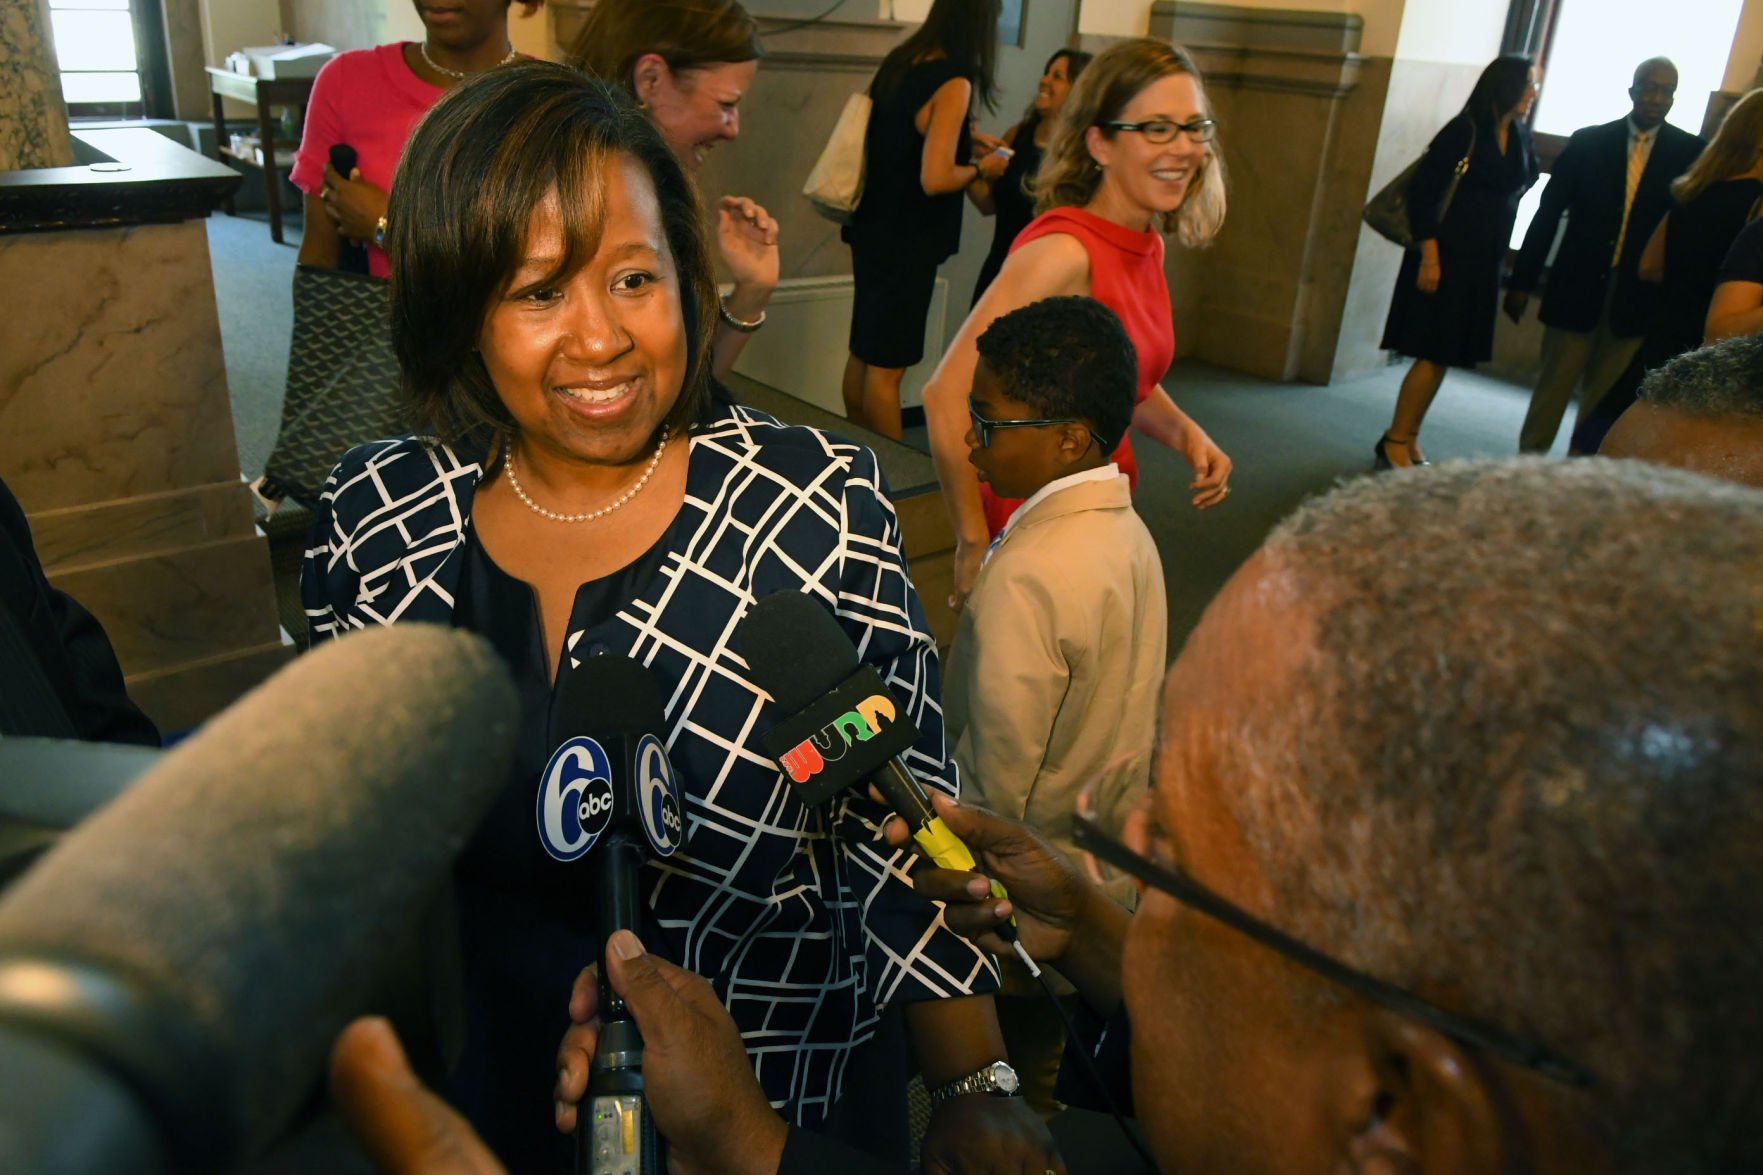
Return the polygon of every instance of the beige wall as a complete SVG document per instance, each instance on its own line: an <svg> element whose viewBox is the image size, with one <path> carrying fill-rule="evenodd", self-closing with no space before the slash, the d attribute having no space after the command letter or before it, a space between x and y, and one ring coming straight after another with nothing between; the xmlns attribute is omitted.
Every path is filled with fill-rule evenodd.
<svg viewBox="0 0 1763 1175"><path fill-rule="evenodd" d="M1367 57L1393 56L1396 51L1397 38L1401 28L1405 0L1233 0L1231 7L1253 9L1281 9L1297 11L1357 14L1365 20L1360 52ZM1080 7L1079 30L1086 34L1110 36L1132 36L1146 34L1152 0L1083 0ZM1438 4L1441 0L1420 0L1428 4Z"/></svg>
<svg viewBox="0 0 1763 1175"><path fill-rule="evenodd" d="M1752 87L1763 62L1763 0L1746 0L1741 12L1722 89L1729 91L1744 92Z"/></svg>
<svg viewBox="0 0 1763 1175"><path fill-rule="evenodd" d="M201 19L205 58L209 65L221 65L228 54L246 46L262 46L274 43L276 34L284 28L278 0L202 0Z"/></svg>

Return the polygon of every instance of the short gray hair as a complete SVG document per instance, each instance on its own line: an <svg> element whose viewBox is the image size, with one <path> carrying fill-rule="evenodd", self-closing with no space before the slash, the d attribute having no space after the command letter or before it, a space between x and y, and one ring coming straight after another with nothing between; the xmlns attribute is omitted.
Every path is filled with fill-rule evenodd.
<svg viewBox="0 0 1763 1175"><path fill-rule="evenodd" d="M1639 387L1636 398L1653 405L1700 417L1763 417L1763 334L1730 338L1681 354L1649 372Z"/></svg>
<svg viewBox="0 0 1763 1175"><path fill-rule="evenodd" d="M1302 508L1274 531L1263 550L1273 573L1290 579L1316 635L1292 676L1251 705L1223 766L1238 773L1226 799L1272 883L1279 925L1377 976L1422 992L1461 991L1464 1012L1538 1040L1591 1068L1593 1112L1628 1170L1756 1171L1763 1162L1763 1081L1763 713L1763 493L1631 462L1468 462L1356 482Z"/></svg>

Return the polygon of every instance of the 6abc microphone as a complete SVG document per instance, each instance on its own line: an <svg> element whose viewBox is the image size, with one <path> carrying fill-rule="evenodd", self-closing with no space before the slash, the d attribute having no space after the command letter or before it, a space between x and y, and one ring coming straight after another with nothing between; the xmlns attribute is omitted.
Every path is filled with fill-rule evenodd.
<svg viewBox="0 0 1763 1175"><path fill-rule="evenodd" d="M860 664L856 647L831 613L804 593L779 592L759 600L740 624L739 640L755 682L768 692L787 716L760 738L806 803L817 807L847 789L872 782L899 816L905 819L919 848L940 867L973 872L978 867L969 849L936 814L923 787L901 758L916 743L918 731L910 716L902 712L875 667ZM995 929L1035 977L1041 970L1017 940L1014 917ZM995 898L1007 898L1004 888L994 879L990 885Z"/></svg>
<svg viewBox="0 0 1763 1175"><path fill-rule="evenodd" d="M569 862L593 853L594 934L601 945L619 928L640 932L643 906L638 873L649 856L670 857L684 841L684 814L680 788L660 736L665 720L658 684L644 667L624 655L588 657L561 678L549 722L555 749L546 766L538 793L536 817L541 843L553 858ZM665 1169L643 1087L641 1035L622 998L610 987L602 957L599 998L600 1031L576 1131L576 1171L581 1175L652 1175Z"/></svg>

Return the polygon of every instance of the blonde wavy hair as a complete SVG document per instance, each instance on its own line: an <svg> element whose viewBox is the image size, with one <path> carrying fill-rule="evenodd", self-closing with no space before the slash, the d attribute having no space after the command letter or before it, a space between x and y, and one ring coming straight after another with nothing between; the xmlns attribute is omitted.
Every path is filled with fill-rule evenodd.
<svg viewBox="0 0 1763 1175"><path fill-rule="evenodd" d="M1712 185L1750 171L1763 153L1763 88L1746 93L1728 112L1709 144L1690 168L1671 185L1671 195L1680 204L1688 203Z"/></svg>
<svg viewBox="0 0 1763 1175"><path fill-rule="evenodd" d="M1086 146L1088 128L1119 119L1124 108L1145 88L1165 76L1183 73L1193 77L1205 116L1213 117L1200 72L1186 51L1165 41L1141 38L1118 43L1098 54L1081 73L1061 109L1041 165L1030 186L1038 214L1059 207L1087 205L1099 187L1103 173ZM1226 216L1225 165L1215 136L1180 207L1157 218L1159 232L1175 236L1187 247L1204 247L1219 233ZM1102 131L1111 138L1116 132Z"/></svg>

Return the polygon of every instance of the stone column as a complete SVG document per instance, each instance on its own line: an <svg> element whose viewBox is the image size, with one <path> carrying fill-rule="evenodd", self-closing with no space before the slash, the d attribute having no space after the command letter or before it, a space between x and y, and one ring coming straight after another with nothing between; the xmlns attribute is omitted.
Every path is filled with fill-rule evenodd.
<svg viewBox="0 0 1763 1175"><path fill-rule="evenodd" d="M63 166L73 163L73 151L48 16L47 0L0 0L0 171Z"/></svg>
<svg viewBox="0 0 1763 1175"><path fill-rule="evenodd" d="M13 293L0 320L0 469L30 520L37 551L52 582L91 610L109 632L134 700L167 732L193 727L271 673L294 652L278 621L269 553L239 472L204 218L240 181L231 170L145 128L78 131L81 146L105 169L69 168L0 173L0 288Z"/></svg>

